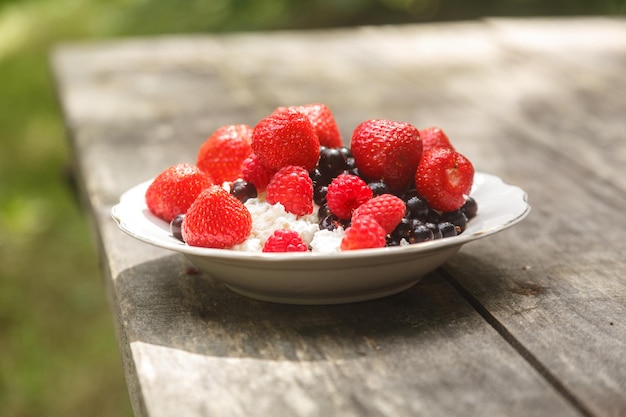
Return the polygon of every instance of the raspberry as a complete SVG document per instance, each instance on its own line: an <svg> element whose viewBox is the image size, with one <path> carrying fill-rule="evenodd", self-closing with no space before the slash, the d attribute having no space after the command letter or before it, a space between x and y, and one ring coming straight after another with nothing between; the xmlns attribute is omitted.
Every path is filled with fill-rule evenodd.
<svg viewBox="0 0 626 417"><path fill-rule="evenodd" d="M358 207L354 212L352 216L352 221L361 216L366 215L372 216L385 230L387 234L391 233L400 222L405 215L406 211L406 204L399 197L389 194L382 194L382 195L375 197Z"/></svg>
<svg viewBox="0 0 626 417"><path fill-rule="evenodd" d="M313 210L313 184L306 170L299 166L287 166L280 169L272 178L267 187L266 201L270 204L280 203L284 206L286 211L294 214L300 216L311 214Z"/></svg>
<svg viewBox="0 0 626 417"><path fill-rule="evenodd" d="M327 196L327 204L332 213L341 219L350 219L354 210L362 204L371 199L373 195L372 191L365 182L358 176L346 174L341 174L332 180L328 187Z"/></svg>
<svg viewBox="0 0 626 417"><path fill-rule="evenodd" d="M457 210L465 204L465 196L469 195L473 183L474 173L473 165L466 157L455 151L448 148L434 148L424 154L415 174L415 183L417 191L433 209L445 212Z"/></svg>
<svg viewBox="0 0 626 417"><path fill-rule="evenodd" d="M182 236L187 245L222 249L229 248L244 241L250 234L252 226L252 216L244 204L219 186L211 186L200 194L187 211L182 226Z"/></svg>
<svg viewBox="0 0 626 417"><path fill-rule="evenodd" d="M169 222L175 217L180 214L184 214L202 190L212 185L213 181L210 176L203 172L196 166L185 163L181 163L169 167L160 173L149 186L146 192L145 197L146 204L150 212L163 220Z"/></svg>
<svg viewBox="0 0 626 417"><path fill-rule="evenodd" d="M292 109L286 108L277 110L269 116L263 119L254 127L251 146L254 152L263 164L269 168L277 170L285 166L291 165L302 166L309 172L316 166L319 155L319 139L308 117L302 113Z"/></svg>
<svg viewBox="0 0 626 417"><path fill-rule="evenodd" d="M343 146L341 135L334 116L331 111L326 105L318 103L310 104L298 106L290 106L289 108L300 112L304 114L308 117L312 124L318 137L320 145L330 148L338 148ZM285 107L280 107L276 110L282 111Z"/></svg>
<svg viewBox="0 0 626 417"><path fill-rule="evenodd" d="M251 143L252 129L249 125L229 125L218 128L199 148L196 165L203 171L207 173L212 177L216 184L221 184L228 181L232 181L241 177L242 167L242 163L252 152Z"/></svg>
<svg viewBox="0 0 626 417"><path fill-rule="evenodd" d="M262 248L262 252L308 252L308 247L304 242L300 235L295 231L287 229L277 229L267 240Z"/></svg>
<svg viewBox="0 0 626 417"><path fill-rule="evenodd" d="M423 153L429 150L434 148L443 147L455 150L449 139L445 133L441 129L437 127L430 127L423 129L419 130L420 135L423 145Z"/></svg>
<svg viewBox="0 0 626 417"><path fill-rule="evenodd" d="M386 233L384 229L372 216L366 215L362 215L355 219L346 230L340 246L341 250L349 250L371 248L378 248L386 246Z"/></svg>
<svg viewBox="0 0 626 417"><path fill-rule="evenodd" d="M412 124L383 119L376 119L363 122L354 130L351 141L351 150L354 156L360 174L369 181L383 180L393 191L401 191L411 184L418 164L422 154L422 144L418 130Z"/></svg>
<svg viewBox="0 0 626 417"><path fill-rule="evenodd" d="M267 185L277 170L269 168L263 165L256 154L252 153L242 162L242 178L246 181L255 185L257 192L260 193L266 190Z"/></svg>

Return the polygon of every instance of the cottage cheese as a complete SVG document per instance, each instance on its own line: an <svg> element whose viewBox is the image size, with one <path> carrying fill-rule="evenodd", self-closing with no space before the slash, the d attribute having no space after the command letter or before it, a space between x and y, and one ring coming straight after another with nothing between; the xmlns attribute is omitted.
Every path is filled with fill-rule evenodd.
<svg viewBox="0 0 626 417"><path fill-rule="evenodd" d="M244 203L252 215L252 229L249 237L242 243L233 247L232 250L255 252L261 252L265 241L278 229L290 229L299 233L305 243L310 246L312 252L331 253L340 251L340 246L344 233L342 227L332 231L318 229L318 206L314 207L313 213L305 216L297 216L286 211L283 205L279 203L272 205L268 203L263 199L251 198Z"/></svg>

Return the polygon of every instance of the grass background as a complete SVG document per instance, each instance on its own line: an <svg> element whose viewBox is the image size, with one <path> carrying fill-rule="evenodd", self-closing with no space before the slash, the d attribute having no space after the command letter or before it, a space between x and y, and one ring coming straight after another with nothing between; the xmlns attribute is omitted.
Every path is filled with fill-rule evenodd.
<svg viewBox="0 0 626 417"><path fill-rule="evenodd" d="M107 305L88 222L68 184L66 172L70 155L48 63L48 53L53 44L65 41L173 33L193 33L311 28L371 24L422 22L475 19L485 16L513 16L626 15L626 0L473 0L318 0L312 1L290 0L0 0L0 417L52 416L132 416L110 313Z"/></svg>

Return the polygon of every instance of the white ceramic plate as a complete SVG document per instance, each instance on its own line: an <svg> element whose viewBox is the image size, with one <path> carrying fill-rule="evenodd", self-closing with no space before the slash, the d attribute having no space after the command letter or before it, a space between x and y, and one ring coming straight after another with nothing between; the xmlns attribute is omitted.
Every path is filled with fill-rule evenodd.
<svg viewBox="0 0 626 417"><path fill-rule="evenodd" d="M181 253L189 259L196 267L222 282L233 291L252 298L268 301L296 304L332 304L361 301L387 296L405 290L417 283L425 275L441 265L458 251L462 245L477 239L483 238L511 227L525 218L530 210L525 192L518 187L506 184L498 177L483 173L476 173L471 194L478 202L478 215L469 222L466 229L461 235L407 246L357 250L331 254L315 253L255 253L188 246L171 236L168 223L157 218L148 211L144 199L145 191L152 180L139 184L121 195L120 201L112 210L112 216L122 230L131 236L152 245Z"/></svg>

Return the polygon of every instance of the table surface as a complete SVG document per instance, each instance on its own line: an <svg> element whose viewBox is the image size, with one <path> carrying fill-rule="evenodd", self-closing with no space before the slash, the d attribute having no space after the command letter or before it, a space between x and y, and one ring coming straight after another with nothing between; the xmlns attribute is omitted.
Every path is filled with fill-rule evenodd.
<svg viewBox="0 0 626 417"><path fill-rule="evenodd" d="M52 66L74 153L82 194L94 224L132 404L137 416L413 416L490 415L506 416L626 416L626 174L626 20L602 18L567 19L491 19L467 22L309 31L160 37L62 45L52 53ZM235 294L209 276L200 275L181 255L149 246L121 233L109 214L122 192L177 162L194 162L199 145L219 126L235 123L254 124L278 106L323 101L333 110L345 140L357 124L372 117L408 121L419 127L441 126L479 171L493 173L527 191L533 209L528 218L512 229L466 245L451 260L405 292L378 300L334 306L293 306L256 301Z"/></svg>

